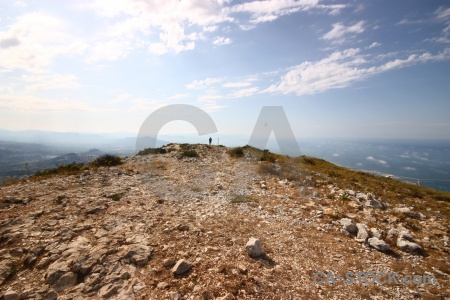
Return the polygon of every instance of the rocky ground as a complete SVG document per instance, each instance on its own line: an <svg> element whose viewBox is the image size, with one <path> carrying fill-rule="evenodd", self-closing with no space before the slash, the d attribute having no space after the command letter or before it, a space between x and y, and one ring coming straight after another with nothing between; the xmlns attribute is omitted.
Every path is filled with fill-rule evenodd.
<svg viewBox="0 0 450 300"><path fill-rule="evenodd" d="M249 150L243 158L231 157L223 146L190 145L200 157L181 157L181 145L170 145L170 153L138 156L125 159L123 166L92 168L76 175L57 175L0 186L0 295L5 299L320 299L444 299L450 296L450 271L448 203L444 207L447 211L439 211L430 204L427 209L418 211L414 206L390 203L360 189L339 186L325 175L299 168L294 170L296 178L285 179L272 169L281 168L276 163L262 162ZM370 274L350 283L338 278L352 271L356 280L358 272L397 273L400 282L387 282L388 275L383 275L384 285L374 281ZM404 275L420 275L414 284L401 284ZM432 277L436 278L435 284L419 282ZM328 274L334 274L334 281Z"/></svg>

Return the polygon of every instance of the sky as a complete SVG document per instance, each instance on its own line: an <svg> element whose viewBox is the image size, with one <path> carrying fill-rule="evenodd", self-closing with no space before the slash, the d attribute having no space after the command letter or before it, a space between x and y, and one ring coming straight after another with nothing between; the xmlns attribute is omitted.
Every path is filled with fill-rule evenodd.
<svg viewBox="0 0 450 300"><path fill-rule="evenodd" d="M0 0L0 129L84 132L122 132L136 135L146 119L153 112L170 104L188 104L198 107L209 114L217 126L217 136L237 135L250 137L263 106L282 106L295 137L344 138L431 139L450 139L450 5L448 1L423 0L369 1L272 0L252 1L226 0L86 0L68 1L46 0L32 1ZM196 133L195 127L184 121L172 121L162 128L160 134L185 134Z"/></svg>

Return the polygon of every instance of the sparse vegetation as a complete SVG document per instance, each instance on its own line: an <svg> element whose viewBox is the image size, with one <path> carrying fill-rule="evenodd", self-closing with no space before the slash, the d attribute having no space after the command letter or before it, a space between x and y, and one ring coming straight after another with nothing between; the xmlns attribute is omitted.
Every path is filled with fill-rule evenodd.
<svg viewBox="0 0 450 300"><path fill-rule="evenodd" d="M242 147L235 147L237 148L233 148L228 151L229 155L233 157L242 157L244 156L244 152Z"/></svg>
<svg viewBox="0 0 450 300"><path fill-rule="evenodd" d="M198 153L194 150L184 150L182 153L182 157L199 157Z"/></svg>
<svg viewBox="0 0 450 300"><path fill-rule="evenodd" d="M64 195L58 195L56 199L54 201L55 204L59 205L63 203L63 200L67 197Z"/></svg>
<svg viewBox="0 0 450 300"><path fill-rule="evenodd" d="M144 156L142 155L159 154L163 154L167 153L167 150L164 148L161 147L157 148L147 148L143 150L139 151L137 155Z"/></svg>
<svg viewBox="0 0 450 300"><path fill-rule="evenodd" d="M261 158L260 157L260 161L266 161L270 162L275 163L277 159L276 155L270 152L269 150L265 149Z"/></svg>
<svg viewBox="0 0 450 300"><path fill-rule="evenodd" d="M118 156L107 154L98 158L91 162L91 166L92 165L96 167L101 167L103 166L108 167L121 165L123 163L121 158Z"/></svg>
<svg viewBox="0 0 450 300"><path fill-rule="evenodd" d="M118 201L121 200L122 197L123 199L124 193L115 193L106 197L109 198L114 201Z"/></svg>
<svg viewBox="0 0 450 300"><path fill-rule="evenodd" d="M85 165L81 163L72 162L71 164L63 165L61 165L55 168L45 169L41 171L36 171L34 175L34 176L39 177L53 175L59 174L60 175L71 175L80 173Z"/></svg>
<svg viewBox="0 0 450 300"><path fill-rule="evenodd" d="M253 198L249 196L243 195L235 195L230 202L234 204L249 203L256 203L260 202L258 200Z"/></svg>

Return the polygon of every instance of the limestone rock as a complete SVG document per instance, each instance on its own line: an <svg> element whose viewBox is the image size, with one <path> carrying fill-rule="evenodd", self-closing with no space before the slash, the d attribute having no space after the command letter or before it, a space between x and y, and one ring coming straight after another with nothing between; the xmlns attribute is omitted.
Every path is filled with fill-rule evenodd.
<svg viewBox="0 0 450 300"><path fill-rule="evenodd" d="M14 291L8 291L4 293L1 299L6 300L19 300L19 298L20 298L18 293Z"/></svg>
<svg viewBox="0 0 450 300"><path fill-rule="evenodd" d="M399 239L397 242L397 246L403 251L407 252L418 253L423 251L423 248L419 245L413 242L407 241L408 240Z"/></svg>
<svg viewBox="0 0 450 300"><path fill-rule="evenodd" d="M390 245L385 242L377 237L372 237L367 240L368 244L375 249L380 251L382 252L386 252L390 250Z"/></svg>
<svg viewBox="0 0 450 300"><path fill-rule="evenodd" d="M246 246L246 250L249 256L253 258L255 258L260 257L263 253L261 243L259 239L252 237L251 237L247 243Z"/></svg>
<svg viewBox="0 0 450 300"><path fill-rule="evenodd" d="M403 251L413 253L421 253L423 252L423 248L415 242L413 238L409 232L405 231L401 231L399 234L397 242L397 246Z"/></svg>
<svg viewBox="0 0 450 300"><path fill-rule="evenodd" d="M356 225L358 232L357 231L356 241L362 243L366 242L366 241L369 236L368 229L367 225L359 223L356 224Z"/></svg>
<svg viewBox="0 0 450 300"><path fill-rule="evenodd" d="M191 263L184 259L180 259L175 265L172 269L172 273L175 275L180 275L185 273L191 269Z"/></svg>
<svg viewBox="0 0 450 300"><path fill-rule="evenodd" d="M358 231L357 227L353 223L351 219L347 218L342 218L340 221L341 226L342 224L342 230L347 233L350 234L356 234Z"/></svg>
<svg viewBox="0 0 450 300"><path fill-rule="evenodd" d="M76 285L77 279L77 274L76 274L72 272L68 272L66 273L57 279L57 280L54 287L57 292L62 291L66 289L75 285Z"/></svg>
<svg viewBox="0 0 450 300"><path fill-rule="evenodd" d="M105 298L109 298L117 293L117 292L122 286L119 284L107 284L101 288L99 292L99 296Z"/></svg>

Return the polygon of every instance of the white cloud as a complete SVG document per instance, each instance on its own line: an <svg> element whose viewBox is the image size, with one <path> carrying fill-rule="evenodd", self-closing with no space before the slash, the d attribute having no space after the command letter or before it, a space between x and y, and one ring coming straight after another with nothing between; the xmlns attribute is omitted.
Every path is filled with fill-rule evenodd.
<svg viewBox="0 0 450 300"><path fill-rule="evenodd" d="M188 89L192 90L193 89L198 89L203 88L216 83L223 81L223 79L221 78L207 78L203 80L195 80L191 83L186 85L185 87Z"/></svg>
<svg viewBox="0 0 450 300"><path fill-rule="evenodd" d="M191 94L187 93L183 93L181 94L177 94L172 96L167 99L171 100L176 100L185 98L189 96Z"/></svg>
<svg viewBox="0 0 450 300"><path fill-rule="evenodd" d="M257 87L253 87L251 88L250 88L238 90L230 94L228 97L233 98L238 98L247 97L251 96L255 94L259 91L259 88Z"/></svg>
<svg viewBox="0 0 450 300"><path fill-rule="evenodd" d="M53 58L64 55L80 54L84 52L87 46L81 39L72 36L65 32L68 26L65 21L50 14L37 12L22 15L16 18L14 23L5 28L6 30L0 32L0 66L9 70L16 69L22 69L31 72L40 72L51 63Z"/></svg>
<svg viewBox="0 0 450 300"><path fill-rule="evenodd" d="M49 74L26 75L23 75L22 78L26 84L26 89L31 90L39 90L60 89L66 89L77 88L81 86L78 81L78 78L74 75Z"/></svg>
<svg viewBox="0 0 450 300"><path fill-rule="evenodd" d="M366 157L366 159L370 161L375 161L375 158L371 156Z"/></svg>
<svg viewBox="0 0 450 300"><path fill-rule="evenodd" d="M168 104L164 103L161 103L163 102L155 100L151 100L144 98L133 98L135 99L130 99L131 105L132 106L128 109L131 111L136 111L140 112L147 111L153 111L158 109Z"/></svg>
<svg viewBox="0 0 450 300"><path fill-rule="evenodd" d="M263 92L288 94L293 93L298 95L313 94L331 89L348 87L353 82L364 79L372 75L418 63L428 61L446 60L450 59L450 48L446 48L441 52L433 55L427 52L420 54L412 54L403 59L399 58L388 61L368 60L366 55L361 54L360 49L355 49L351 48L343 51L338 51L321 60L314 62L304 62L299 65L293 67L283 76L278 84L272 85ZM384 58L390 58L389 55Z"/></svg>
<svg viewBox="0 0 450 300"><path fill-rule="evenodd" d="M450 7L446 8L441 7L435 11L436 19L437 22L443 23L447 25L447 26L442 29L442 33L440 37L434 39L435 41L439 43L450 44Z"/></svg>
<svg viewBox="0 0 450 300"><path fill-rule="evenodd" d="M232 43L232 40L229 38L221 37L217 37L213 42L214 45L227 45Z"/></svg>
<svg viewBox="0 0 450 300"><path fill-rule="evenodd" d="M99 112L112 111L112 109L101 109L95 108L83 102L64 99L64 100L57 99L59 100L52 99L42 98L30 95L15 95L17 94L4 95L0 94L0 108L31 112L35 113L40 112L74 112L78 111L91 112Z"/></svg>
<svg viewBox="0 0 450 300"><path fill-rule="evenodd" d="M260 23L273 21L282 16L291 14L301 11L308 11L314 9L336 15L346 6L342 4L325 5L319 4L319 0L270 0L254 1L236 4L232 1L214 0L169 1L165 0L142 1L118 0L112 2L108 0L95 0L78 6L93 11L103 18L107 18L110 24L107 28L103 28L98 34L100 40L94 46L88 61L105 60L115 60L126 56L133 48L146 47L153 54L160 55L170 52L177 53L194 49L196 45L195 41L199 39L206 39L208 34L219 29L225 30L228 22L237 23L241 30L250 30ZM213 44L218 45L231 44L231 39L220 37L213 40ZM105 49L111 49L111 54L105 53ZM239 18L233 16L238 14Z"/></svg>
<svg viewBox="0 0 450 300"><path fill-rule="evenodd" d="M101 49L113 46L114 55L106 56L106 59L116 59L127 55L132 49L144 46L148 48L151 53L159 55L172 51L177 53L194 49L196 40L204 39L202 32L212 32L218 29L217 24L234 20L223 11L223 7L229 1L177 1L155 0L150 2L140 1L117 0L113 2L106 0L97 0L81 6L92 10L102 17L110 19L112 24L106 30L106 35L103 29L98 35L106 37L95 46L101 51L94 49L91 60L102 60Z"/></svg>
<svg viewBox="0 0 450 300"><path fill-rule="evenodd" d="M365 31L364 24L366 23L363 21L361 21L349 26L345 26L344 24L340 22L333 24L333 28L322 37L322 39L331 41L334 43L341 43L345 42L349 35L354 35L359 34Z"/></svg>
<svg viewBox="0 0 450 300"><path fill-rule="evenodd" d="M381 44L378 42L374 42L368 47L369 49L380 46Z"/></svg>
<svg viewBox="0 0 450 300"><path fill-rule="evenodd" d="M230 7L226 10L231 14L236 13L246 13L250 14L250 18L249 22L254 24L273 21L280 17L280 16L287 15L301 11L306 11L314 8L331 11L334 15L342 8L341 6L331 5L319 5L319 0L301 0L297 1L293 0L266 0L264 1L254 1L238 4Z"/></svg>
<svg viewBox="0 0 450 300"><path fill-rule="evenodd" d="M210 26L207 26L203 27L203 31L208 32L213 32L217 30L218 26L214 25Z"/></svg>
<svg viewBox="0 0 450 300"><path fill-rule="evenodd" d="M436 18L439 20L444 21L448 21L450 18L450 7L445 8L443 7L439 7L435 12Z"/></svg>
<svg viewBox="0 0 450 300"><path fill-rule="evenodd" d="M223 87L230 88L236 88L245 87L251 85L251 82L245 81L241 81L243 82L228 82L223 84Z"/></svg>

